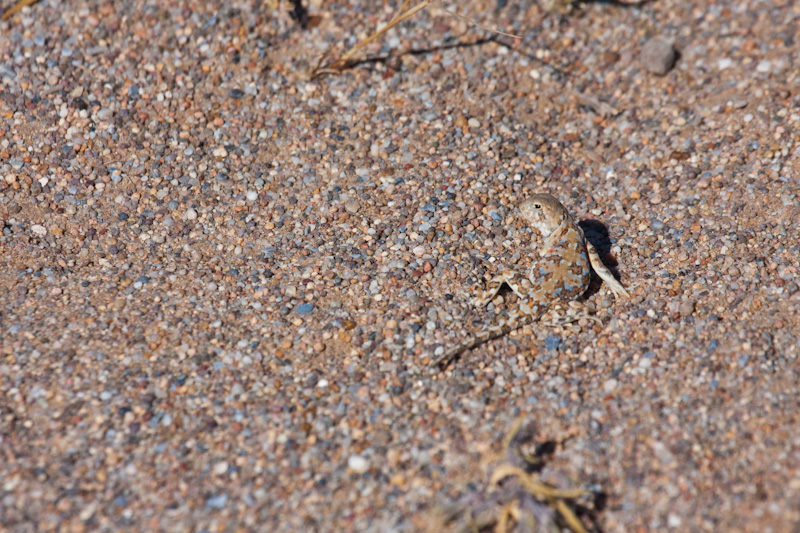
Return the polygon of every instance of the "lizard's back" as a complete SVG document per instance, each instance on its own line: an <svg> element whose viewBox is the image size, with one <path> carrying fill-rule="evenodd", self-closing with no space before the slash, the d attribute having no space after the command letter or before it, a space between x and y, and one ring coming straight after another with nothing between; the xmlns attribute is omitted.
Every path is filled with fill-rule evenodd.
<svg viewBox="0 0 800 533"><path fill-rule="evenodd" d="M538 302L550 302L556 300L574 300L581 296L586 290L591 280L591 269L583 232L575 223L557 199L547 194L538 194L528 199L521 207L524 217L545 236L543 249L538 260L533 264L528 275L530 286L524 288L529 295L529 299Z"/></svg>

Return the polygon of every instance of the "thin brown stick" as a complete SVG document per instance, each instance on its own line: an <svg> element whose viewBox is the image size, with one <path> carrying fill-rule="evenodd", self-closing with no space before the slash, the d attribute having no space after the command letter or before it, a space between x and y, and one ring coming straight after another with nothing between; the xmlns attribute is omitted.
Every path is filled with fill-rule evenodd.
<svg viewBox="0 0 800 533"><path fill-rule="evenodd" d="M437 7L450 14L484 30L501 35L517 39L521 39L521 37L514 34L503 32L499 30L488 27L464 15L458 13L447 8L440 2L438 2Z"/></svg>
<svg viewBox="0 0 800 533"><path fill-rule="evenodd" d="M338 69L344 68L352 57L360 50L398 24L402 22L428 6L428 1L426 0L406 11L397 15L385 26L356 45L339 59L327 68ZM409 3L405 1L402 7Z"/></svg>
<svg viewBox="0 0 800 533"><path fill-rule="evenodd" d="M406 20L430 5L434 5L429 0L424 0L414 7L408 8L411 0L404 0L390 21L382 28L369 36L342 55L339 59L328 65L322 66L321 62L312 72L311 77L315 78L323 74L335 73L347 67L355 54L367 45L375 40L397 25ZM447 8L440 2L436 2L434 6L441 9L451 15L464 20L471 24L487 31L517 39L522 38L516 35L504 32L485 26L470 18L453 11Z"/></svg>
<svg viewBox="0 0 800 533"><path fill-rule="evenodd" d="M17 4L8 9L2 16L2 20L6 20L15 14L23 9L24 7L29 6L39 1L40 0L20 0Z"/></svg>

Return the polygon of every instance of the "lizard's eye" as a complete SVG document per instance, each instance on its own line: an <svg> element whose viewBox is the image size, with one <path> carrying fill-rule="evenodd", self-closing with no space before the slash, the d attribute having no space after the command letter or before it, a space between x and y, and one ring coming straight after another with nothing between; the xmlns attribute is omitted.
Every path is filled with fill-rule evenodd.
<svg viewBox="0 0 800 533"><path fill-rule="evenodd" d="M535 203L534 206L535 209L541 209L541 204Z"/></svg>

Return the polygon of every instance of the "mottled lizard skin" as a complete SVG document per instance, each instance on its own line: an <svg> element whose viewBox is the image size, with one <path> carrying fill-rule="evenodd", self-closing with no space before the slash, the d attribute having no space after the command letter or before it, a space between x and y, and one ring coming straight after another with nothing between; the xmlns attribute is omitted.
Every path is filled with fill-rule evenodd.
<svg viewBox="0 0 800 533"><path fill-rule="evenodd" d="M517 309L510 311L507 318L489 326L465 342L448 350L433 362L436 366L446 365L461 353L509 333L540 318L550 305L559 301L577 300L587 289L591 279L592 267L617 297L627 297L628 293L605 266L591 244L586 241L582 230L573 220L560 201L550 194L534 194L520 205L520 210L526 221L544 237L544 245L539 252L540 258L531 268L526 279L516 280L512 270L505 270L488 282L486 290L475 301L476 307L484 307L495 297L503 284L508 285L521 300Z"/></svg>

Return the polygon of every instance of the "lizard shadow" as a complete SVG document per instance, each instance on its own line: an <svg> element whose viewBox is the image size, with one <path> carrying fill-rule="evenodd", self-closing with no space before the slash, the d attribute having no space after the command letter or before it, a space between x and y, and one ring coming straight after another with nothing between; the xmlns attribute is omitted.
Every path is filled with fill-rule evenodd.
<svg viewBox="0 0 800 533"><path fill-rule="evenodd" d="M597 220L591 219L578 221L578 224L584 232L585 238L593 245L604 264L611 272L616 279L620 281L620 276L616 259L611 253L612 244L607 226ZM585 299L597 293L602 285L602 281L597 274L593 272L591 281L589 287L582 297Z"/></svg>

